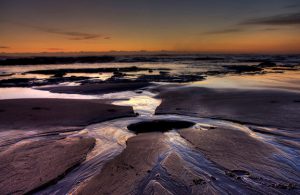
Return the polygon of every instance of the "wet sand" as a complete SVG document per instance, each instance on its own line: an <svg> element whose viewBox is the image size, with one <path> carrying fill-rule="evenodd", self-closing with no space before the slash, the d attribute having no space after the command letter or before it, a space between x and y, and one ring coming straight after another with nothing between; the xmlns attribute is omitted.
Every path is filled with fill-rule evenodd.
<svg viewBox="0 0 300 195"><path fill-rule="evenodd" d="M300 93L275 90L253 90L249 89L245 90L235 89L214 89L198 87L173 87L171 88L160 88L160 93L158 98L162 98L162 104L156 109L156 114L178 114L191 116L204 117L235 121L243 123L291 129L300 129Z"/></svg>
<svg viewBox="0 0 300 195"><path fill-rule="evenodd" d="M87 100L65 99L12 99L10 100L0 100L0 131L15 130L36 130L40 132L44 132L66 130L76 127L82 128L90 124L108 120L121 117L135 116L131 107L111 105L102 100Z"/></svg>

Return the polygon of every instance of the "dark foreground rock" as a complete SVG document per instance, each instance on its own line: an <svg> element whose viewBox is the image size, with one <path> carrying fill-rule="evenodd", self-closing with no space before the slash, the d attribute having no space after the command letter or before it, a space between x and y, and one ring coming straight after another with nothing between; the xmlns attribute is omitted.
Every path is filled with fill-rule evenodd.
<svg viewBox="0 0 300 195"><path fill-rule="evenodd" d="M175 88L163 90L159 96L162 100L161 105L156 109L156 114L180 114L193 116L214 118L223 119L258 125L271 126L280 128L299 129L300 127L300 104L296 102L300 99L299 93L282 91L262 90L246 90L224 89L212 89L196 87L175 87Z"/></svg>
<svg viewBox="0 0 300 195"><path fill-rule="evenodd" d="M83 127L90 124L121 117L135 116L131 107L113 105L106 103L102 100L86 100L64 99L14 99L10 100L0 100L0 106L1 110L0 115L0 131L13 130L26 130L31 129L45 132L48 131L56 131L69 128L70 127Z"/></svg>
<svg viewBox="0 0 300 195"><path fill-rule="evenodd" d="M50 139L31 141L23 141L13 145L3 152L0 153L0 194L23 194L28 193L49 183L53 182L57 179L62 176L68 171L83 161L90 149L95 145L95 138L79 137L69 137L71 138L57 139Z"/></svg>

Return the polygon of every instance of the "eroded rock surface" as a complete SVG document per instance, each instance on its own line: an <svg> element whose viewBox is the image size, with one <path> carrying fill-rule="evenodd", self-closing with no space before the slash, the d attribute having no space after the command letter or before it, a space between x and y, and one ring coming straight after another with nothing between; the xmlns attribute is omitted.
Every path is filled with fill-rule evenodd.
<svg viewBox="0 0 300 195"><path fill-rule="evenodd" d="M150 174L152 169L157 163L159 161L160 155L168 150L168 146L164 140L165 135L158 133L147 133L138 135L127 140L127 146L125 150L118 156L114 159L106 164L100 174L99 174L92 178L82 187L75 193L80 194L124 194L137 193L138 187L137 185L142 181L145 176ZM162 191L157 189L155 190Z"/></svg>
<svg viewBox="0 0 300 195"><path fill-rule="evenodd" d="M252 181L246 184L251 188L257 190L263 190L259 187L255 188L251 183L251 182L259 184L267 190L266 192L270 192L277 189L279 185L286 186L286 189L296 189L296 187L300 181L299 179L300 175L296 168L289 163L284 162L285 155L284 152L267 143L260 140L256 137L251 136L251 134L246 132L223 128L218 128L213 128L208 130L190 129L184 129L179 131L180 135L196 147L208 159L224 169L227 176L232 178L235 180L239 180L244 177L249 181Z"/></svg>
<svg viewBox="0 0 300 195"><path fill-rule="evenodd" d="M23 141L11 146L6 150L0 153L0 194L24 194L55 180L59 177L62 176L69 170L83 161L88 153L95 143L95 139L86 137L66 137L68 138L32 140Z"/></svg>
<svg viewBox="0 0 300 195"><path fill-rule="evenodd" d="M201 117L205 117L229 120L239 122L280 128L299 129L300 127L300 104L296 101L300 99L300 94L292 92L271 90L251 90L223 89L213 89L197 87L177 87L167 90L162 90L159 96L162 100L161 105L156 109L156 114L177 114Z"/></svg>

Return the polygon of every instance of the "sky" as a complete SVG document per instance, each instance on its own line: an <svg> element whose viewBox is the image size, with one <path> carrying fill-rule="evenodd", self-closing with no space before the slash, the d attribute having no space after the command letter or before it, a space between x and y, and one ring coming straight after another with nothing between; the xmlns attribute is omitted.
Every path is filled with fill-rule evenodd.
<svg viewBox="0 0 300 195"><path fill-rule="evenodd" d="M95 52L118 51L163 51L217 53L296 53L300 54L300 0L294 0L169 0L53 0L49 1L43 0L0 0L0 53L28 53L51 52Z"/></svg>

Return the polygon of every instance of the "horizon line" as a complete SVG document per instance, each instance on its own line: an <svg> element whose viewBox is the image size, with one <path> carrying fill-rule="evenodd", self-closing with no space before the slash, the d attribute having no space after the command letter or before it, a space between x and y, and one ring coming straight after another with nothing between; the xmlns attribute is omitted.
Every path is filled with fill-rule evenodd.
<svg viewBox="0 0 300 195"><path fill-rule="evenodd" d="M79 54L84 55L95 54L93 55L100 54L109 54L113 55L132 54L130 55L139 54L166 54L170 55L174 54L175 55L182 54L189 55L187 54L194 55L225 55L300 55L300 52L222 52L214 51L216 52L202 51L182 51L160 50L151 51L143 50L139 50L127 51L123 50L117 51L113 50L111 51L65 51L67 52L62 51L58 52L54 51L53 52L49 51L35 52L0 52L0 56L7 55L41 55L45 54L46 55L50 55L54 54L58 55Z"/></svg>

